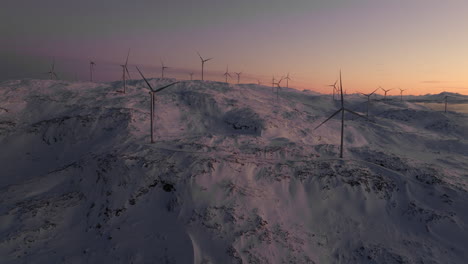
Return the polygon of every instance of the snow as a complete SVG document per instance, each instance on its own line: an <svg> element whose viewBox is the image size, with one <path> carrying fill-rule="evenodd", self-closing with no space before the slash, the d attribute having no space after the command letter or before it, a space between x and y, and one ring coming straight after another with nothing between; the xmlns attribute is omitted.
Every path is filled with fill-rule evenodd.
<svg viewBox="0 0 468 264"><path fill-rule="evenodd" d="M236 85L206 81L183 81L156 95L155 124L156 143L150 144L149 117L150 96L143 80L129 80L127 94L122 94L120 82L100 83L56 81L23 79L0 83L0 258L0 263L465 263L467 258L468 232L468 163L467 114L450 111L446 113L434 111L410 101L373 99L369 108L369 121L346 114L344 159L339 159L340 120L336 117L314 131L314 127L340 108L340 102L331 100L331 96L283 88L278 95L270 87L250 84ZM367 98L349 94L344 101L347 108L365 115ZM175 81L170 79L150 79L154 88Z"/></svg>

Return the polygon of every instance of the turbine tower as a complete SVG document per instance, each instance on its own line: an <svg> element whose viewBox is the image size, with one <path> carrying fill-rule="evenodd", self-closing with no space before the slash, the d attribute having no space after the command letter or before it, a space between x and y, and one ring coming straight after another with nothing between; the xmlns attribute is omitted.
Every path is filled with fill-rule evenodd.
<svg viewBox="0 0 468 264"><path fill-rule="evenodd" d="M193 80L193 77L194 73L192 72L189 73L190 76L190 80Z"/></svg>
<svg viewBox="0 0 468 264"><path fill-rule="evenodd" d="M369 119L357 113L346 108L345 109L344 103L343 90L342 86L341 71L340 72L340 77L339 75L340 84L341 104L341 108L334 113L328 118L316 127L314 130L318 129L321 126L336 115L341 112L341 135L340 154L340 158L343 158L343 149L344 129L344 115L345 111L358 116L364 118L368 120Z"/></svg>
<svg viewBox="0 0 468 264"><path fill-rule="evenodd" d="M226 71L223 75L225 76L225 83L228 83L228 79L226 78L230 77L228 78L232 78L228 71L228 67L227 65Z"/></svg>
<svg viewBox="0 0 468 264"><path fill-rule="evenodd" d="M92 61L90 61L90 81L93 82L93 71L96 64Z"/></svg>
<svg viewBox="0 0 468 264"><path fill-rule="evenodd" d="M163 61L161 59L161 79L164 79L164 70L170 68L166 66L165 66Z"/></svg>
<svg viewBox="0 0 468 264"><path fill-rule="evenodd" d="M237 76L237 84L241 83L240 82L240 75L243 73L241 72L235 72L235 73Z"/></svg>
<svg viewBox="0 0 468 264"><path fill-rule="evenodd" d="M53 62L52 62L50 71L46 73L49 74L49 77L51 80L55 78L55 80L58 80L58 77L56 73L55 72L55 58L53 58Z"/></svg>
<svg viewBox="0 0 468 264"><path fill-rule="evenodd" d="M336 85L338 81L337 79L334 84L328 85L326 86L331 87L333 87L333 100L335 100L335 93L337 89Z"/></svg>
<svg viewBox="0 0 468 264"><path fill-rule="evenodd" d="M137 66L136 67L141 76L145 81L147 85L150 90L149 94L150 94L151 99L150 100L150 129L151 139L151 143L154 143L154 135L153 131L154 115L155 97L155 93L157 93L169 87L178 83L179 82L175 82L161 87L157 89L153 89L152 87L147 80L143 75Z"/></svg>
<svg viewBox="0 0 468 264"><path fill-rule="evenodd" d="M123 71L122 75L123 87L123 91L124 95L126 93L127 79L127 73L129 78L130 76L127 66L128 64L129 52L130 54L130 50L129 48L126 60L124 65L119 65L121 66Z"/></svg>
<svg viewBox="0 0 468 264"><path fill-rule="evenodd" d="M384 96L384 100L386 100L387 92L393 89L390 89L386 90L381 87L380 88L385 92Z"/></svg>
<svg viewBox="0 0 468 264"><path fill-rule="evenodd" d="M202 82L204 79L204 66L205 62L209 61L210 60L214 58L203 59L201 55L197 52L197 53L200 58L202 65L202 72L201 70Z"/></svg>
<svg viewBox="0 0 468 264"><path fill-rule="evenodd" d="M446 96L444 97L445 103L445 114L447 111L447 104L448 96Z"/></svg>
<svg viewBox="0 0 468 264"><path fill-rule="evenodd" d="M402 97L402 93L406 90L408 89L404 89L398 88L400 91L401 101L403 101Z"/></svg>
<svg viewBox="0 0 468 264"><path fill-rule="evenodd" d="M274 92L275 81L275 77L273 75L272 80L272 92Z"/></svg>
<svg viewBox="0 0 468 264"><path fill-rule="evenodd" d="M291 80L291 78L289 76L289 71L284 79L286 80L287 88L289 88L289 80Z"/></svg>
<svg viewBox="0 0 468 264"><path fill-rule="evenodd" d="M372 93L368 94L360 93L365 96L366 96L368 100L367 101L366 113L366 117L368 117L369 108L370 102L370 96L372 96L378 89L379 88L375 89Z"/></svg>

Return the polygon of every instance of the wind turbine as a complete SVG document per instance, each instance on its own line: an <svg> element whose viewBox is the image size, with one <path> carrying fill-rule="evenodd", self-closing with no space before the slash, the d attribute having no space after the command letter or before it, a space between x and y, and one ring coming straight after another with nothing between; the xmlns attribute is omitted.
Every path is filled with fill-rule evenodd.
<svg viewBox="0 0 468 264"><path fill-rule="evenodd" d="M228 71L228 67L227 65L226 71L223 75L225 76L225 82L228 83L228 82L227 78L230 77L228 78L232 78Z"/></svg>
<svg viewBox="0 0 468 264"><path fill-rule="evenodd" d="M261 85L261 81L259 79L258 81L257 79L258 85Z"/></svg>
<svg viewBox="0 0 468 264"><path fill-rule="evenodd" d="M164 79L164 70L170 68L166 66L165 66L163 61L161 59L161 71L162 69L161 75L161 79Z"/></svg>
<svg viewBox="0 0 468 264"><path fill-rule="evenodd" d="M369 106L370 102L370 96L374 94L378 89L379 88L375 89L372 93L368 94L360 93L363 95L367 97L368 98L367 103L366 113L366 117L368 117Z"/></svg>
<svg viewBox="0 0 468 264"><path fill-rule="evenodd" d="M369 119L357 113L346 108L345 109L344 102L343 91L342 87L341 70L340 72L340 77L339 75L340 84L341 104L341 108L334 113L328 118L316 127L314 130L318 129L321 126L336 115L341 112L341 135L340 154L340 158L343 158L343 149L344 129L344 115L345 111L358 116L364 118L368 120Z"/></svg>
<svg viewBox="0 0 468 264"><path fill-rule="evenodd" d="M393 89L390 89L386 90L381 87L380 88L385 92L384 97L384 101L386 98L387 92Z"/></svg>
<svg viewBox="0 0 468 264"><path fill-rule="evenodd" d="M333 87L333 100L335 100L335 92L337 89L336 85L338 81L337 79L334 84L328 85L326 86Z"/></svg>
<svg viewBox="0 0 468 264"><path fill-rule="evenodd" d="M275 81L275 77L273 75L272 80L272 92L274 92Z"/></svg>
<svg viewBox="0 0 468 264"><path fill-rule="evenodd" d="M404 89L398 88L400 90L401 102L402 100L402 93L406 90L408 89Z"/></svg>
<svg viewBox="0 0 468 264"><path fill-rule="evenodd" d="M124 89L123 90L124 95L126 93L127 73L129 78L130 76L127 66L128 64L129 52L130 54L130 50L129 48L125 64L124 65L120 65L122 68L123 72L122 76L123 86Z"/></svg>
<svg viewBox="0 0 468 264"><path fill-rule="evenodd" d="M96 64L92 61L90 61L90 81L93 82L93 73L94 67Z"/></svg>
<svg viewBox="0 0 468 264"><path fill-rule="evenodd" d="M136 69L137 69L141 76L145 81L147 85L150 90L149 95L150 93L151 100L150 105L150 118L151 122L150 125L151 143L154 143L154 135L153 131L154 115L155 97L155 93L157 93L169 87L178 83L179 82L174 82L165 86L163 86L157 89L153 89L152 87L144 76L141 72L137 66L136 65Z"/></svg>
<svg viewBox="0 0 468 264"><path fill-rule="evenodd" d="M284 79L286 80L287 88L289 88L289 84L288 86L289 80L291 80L290 76L289 78L289 72L288 72L286 77Z"/></svg>
<svg viewBox="0 0 468 264"><path fill-rule="evenodd" d="M447 111L447 102L448 96L446 96L444 97L445 103L445 114Z"/></svg>
<svg viewBox="0 0 468 264"><path fill-rule="evenodd" d="M240 82L240 75L243 73L241 72L235 72L235 73L237 76L237 84L241 83Z"/></svg>
<svg viewBox="0 0 468 264"><path fill-rule="evenodd" d="M194 73L192 72L189 73L190 76L190 80L193 80L193 77Z"/></svg>
<svg viewBox="0 0 468 264"><path fill-rule="evenodd" d="M202 65L202 69L201 73L202 77L202 82L204 79L204 66L205 62L206 62L214 58L203 59L201 55L197 52L197 53L200 58Z"/></svg>
<svg viewBox="0 0 468 264"><path fill-rule="evenodd" d="M46 73L49 74L49 77L51 80L55 78L57 81L58 79L58 77L56 73L55 72L55 58L53 58L53 62L52 62L50 71Z"/></svg>
<svg viewBox="0 0 468 264"><path fill-rule="evenodd" d="M280 84L281 82L284 78L285 77L281 77L281 78L277 83L273 83L277 86L277 102L279 99L279 89L281 88Z"/></svg>

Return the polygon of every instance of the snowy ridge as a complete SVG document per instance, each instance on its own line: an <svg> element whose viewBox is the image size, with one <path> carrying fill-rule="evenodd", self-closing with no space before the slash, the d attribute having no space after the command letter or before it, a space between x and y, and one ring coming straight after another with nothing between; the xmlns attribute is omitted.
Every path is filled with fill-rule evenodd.
<svg viewBox="0 0 468 264"><path fill-rule="evenodd" d="M278 101L271 87L254 85L234 85L217 82L187 81L179 83L156 96L155 124L156 144L149 144L149 96L144 81L130 80L127 94L119 93L121 83L96 83L34 80L16 80L0 83L0 163L2 170L0 181L0 263L463 263L467 260L468 228L468 163L467 115L453 112L441 113L407 101L372 101L369 110L371 122L346 115L345 158L339 160L340 123L336 118L314 131L314 127L339 108L339 101L333 102L330 96L282 88ZM346 97L347 108L366 114L366 99L351 95ZM150 79L155 88L173 81L169 79Z"/></svg>

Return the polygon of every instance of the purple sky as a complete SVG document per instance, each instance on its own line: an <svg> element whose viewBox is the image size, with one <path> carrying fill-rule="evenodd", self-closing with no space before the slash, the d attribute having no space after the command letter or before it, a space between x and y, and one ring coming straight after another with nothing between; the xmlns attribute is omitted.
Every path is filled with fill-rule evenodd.
<svg viewBox="0 0 468 264"><path fill-rule="evenodd" d="M345 1L337 0L318 1L304 0L282 1L148 1L67 1L49 0L39 1L7 0L0 12L2 38L0 56L4 62L0 80L15 78L45 78L51 61L55 56L57 71L62 78L88 80L88 63L90 59L96 61L95 76L99 81L118 80L121 74L119 65L124 62L127 50L131 47L130 70L136 76L133 65L140 65L148 76L160 76L160 59L169 67L166 76L187 79L191 70L195 72L195 78L200 78L200 62L196 52L214 59L206 64L207 77L211 80L224 80L222 74L228 64L230 71L244 71L242 82L255 82L270 83L273 75L278 78L290 72L292 79L290 85L299 89L311 89L327 93L325 85L335 81L340 67L348 91L370 92L380 85L387 88L402 87L415 94L449 91L468 94L468 1L412 0L396 0L388 1L366 0Z"/></svg>

